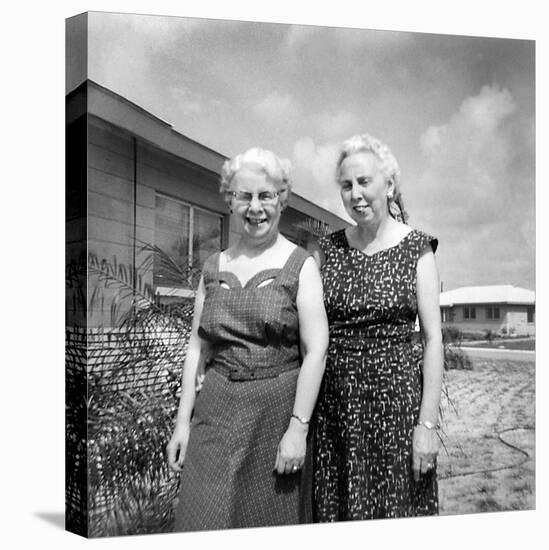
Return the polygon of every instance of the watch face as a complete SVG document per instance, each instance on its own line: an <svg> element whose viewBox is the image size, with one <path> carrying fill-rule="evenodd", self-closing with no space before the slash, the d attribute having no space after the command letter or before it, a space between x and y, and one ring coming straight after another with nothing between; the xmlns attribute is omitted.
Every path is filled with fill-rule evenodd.
<svg viewBox="0 0 549 550"><path fill-rule="evenodd" d="M435 427L434 424L429 421L423 421L422 423L425 427L429 429L433 429Z"/></svg>

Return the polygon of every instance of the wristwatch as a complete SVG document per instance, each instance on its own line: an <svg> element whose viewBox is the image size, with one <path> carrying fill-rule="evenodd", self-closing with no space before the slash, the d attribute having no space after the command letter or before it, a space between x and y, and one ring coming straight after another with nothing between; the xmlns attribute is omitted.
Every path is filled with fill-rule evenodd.
<svg viewBox="0 0 549 550"><path fill-rule="evenodd" d="M291 417L296 419L303 425L308 425L310 421L306 418L295 414L292 414Z"/></svg>
<svg viewBox="0 0 549 550"><path fill-rule="evenodd" d="M424 427L429 430L437 429L439 428L439 424L435 424L427 420L419 420L418 423L418 425L420 425Z"/></svg>

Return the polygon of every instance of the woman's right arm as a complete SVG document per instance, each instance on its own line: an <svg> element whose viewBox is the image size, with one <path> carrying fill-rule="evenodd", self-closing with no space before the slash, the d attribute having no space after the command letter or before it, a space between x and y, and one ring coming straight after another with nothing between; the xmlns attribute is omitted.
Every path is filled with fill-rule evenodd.
<svg viewBox="0 0 549 550"><path fill-rule="evenodd" d="M201 357L207 350L207 343L198 336L198 330L204 301L205 293L203 279L201 277L195 299L193 318L190 336L182 374L182 387L176 423L172 436L167 446L167 454L170 467L175 471L180 471L183 465L190 429L190 421L196 395L196 376Z"/></svg>

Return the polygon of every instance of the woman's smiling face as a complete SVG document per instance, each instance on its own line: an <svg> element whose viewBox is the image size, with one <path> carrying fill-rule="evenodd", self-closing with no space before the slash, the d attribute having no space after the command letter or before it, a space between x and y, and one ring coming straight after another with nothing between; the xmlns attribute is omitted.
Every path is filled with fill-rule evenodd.
<svg viewBox="0 0 549 550"><path fill-rule="evenodd" d="M360 152L351 155L344 159L340 168L339 182L341 195L346 211L355 222L360 225L365 223L378 222L389 214L387 196L392 190L393 184L388 182L381 168L380 163L376 156L369 152Z"/></svg>
<svg viewBox="0 0 549 550"><path fill-rule="evenodd" d="M277 236L281 210L279 191L275 183L268 178L264 171L246 167L242 167L233 177L230 186L230 191L240 193L248 193L252 195L250 200L231 197L231 205L234 218L239 221L243 234L257 241L266 241ZM260 201L263 193L275 195L273 199Z"/></svg>

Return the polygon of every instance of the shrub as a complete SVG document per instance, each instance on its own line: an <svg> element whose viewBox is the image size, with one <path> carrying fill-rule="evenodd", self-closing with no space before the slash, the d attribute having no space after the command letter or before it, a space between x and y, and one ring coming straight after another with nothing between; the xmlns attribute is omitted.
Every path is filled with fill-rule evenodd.
<svg viewBox="0 0 549 550"><path fill-rule="evenodd" d="M442 335L443 343L447 344L460 346L462 342L463 338L463 332L458 328L454 326L447 326L442 329Z"/></svg>
<svg viewBox="0 0 549 550"><path fill-rule="evenodd" d="M455 369L462 370L472 370L472 363L466 352L465 354L461 348L464 335L462 331L458 328L453 326L443 327L442 333L444 352L444 364L445 370L451 370Z"/></svg>
<svg viewBox="0 0 549 550"><path fill-rule="evenodd" d="M444 366L446 370L472 370L473 366L472 362L468 355L464 351L459 348L449 348L445 346L444 353Z"/></svg>

